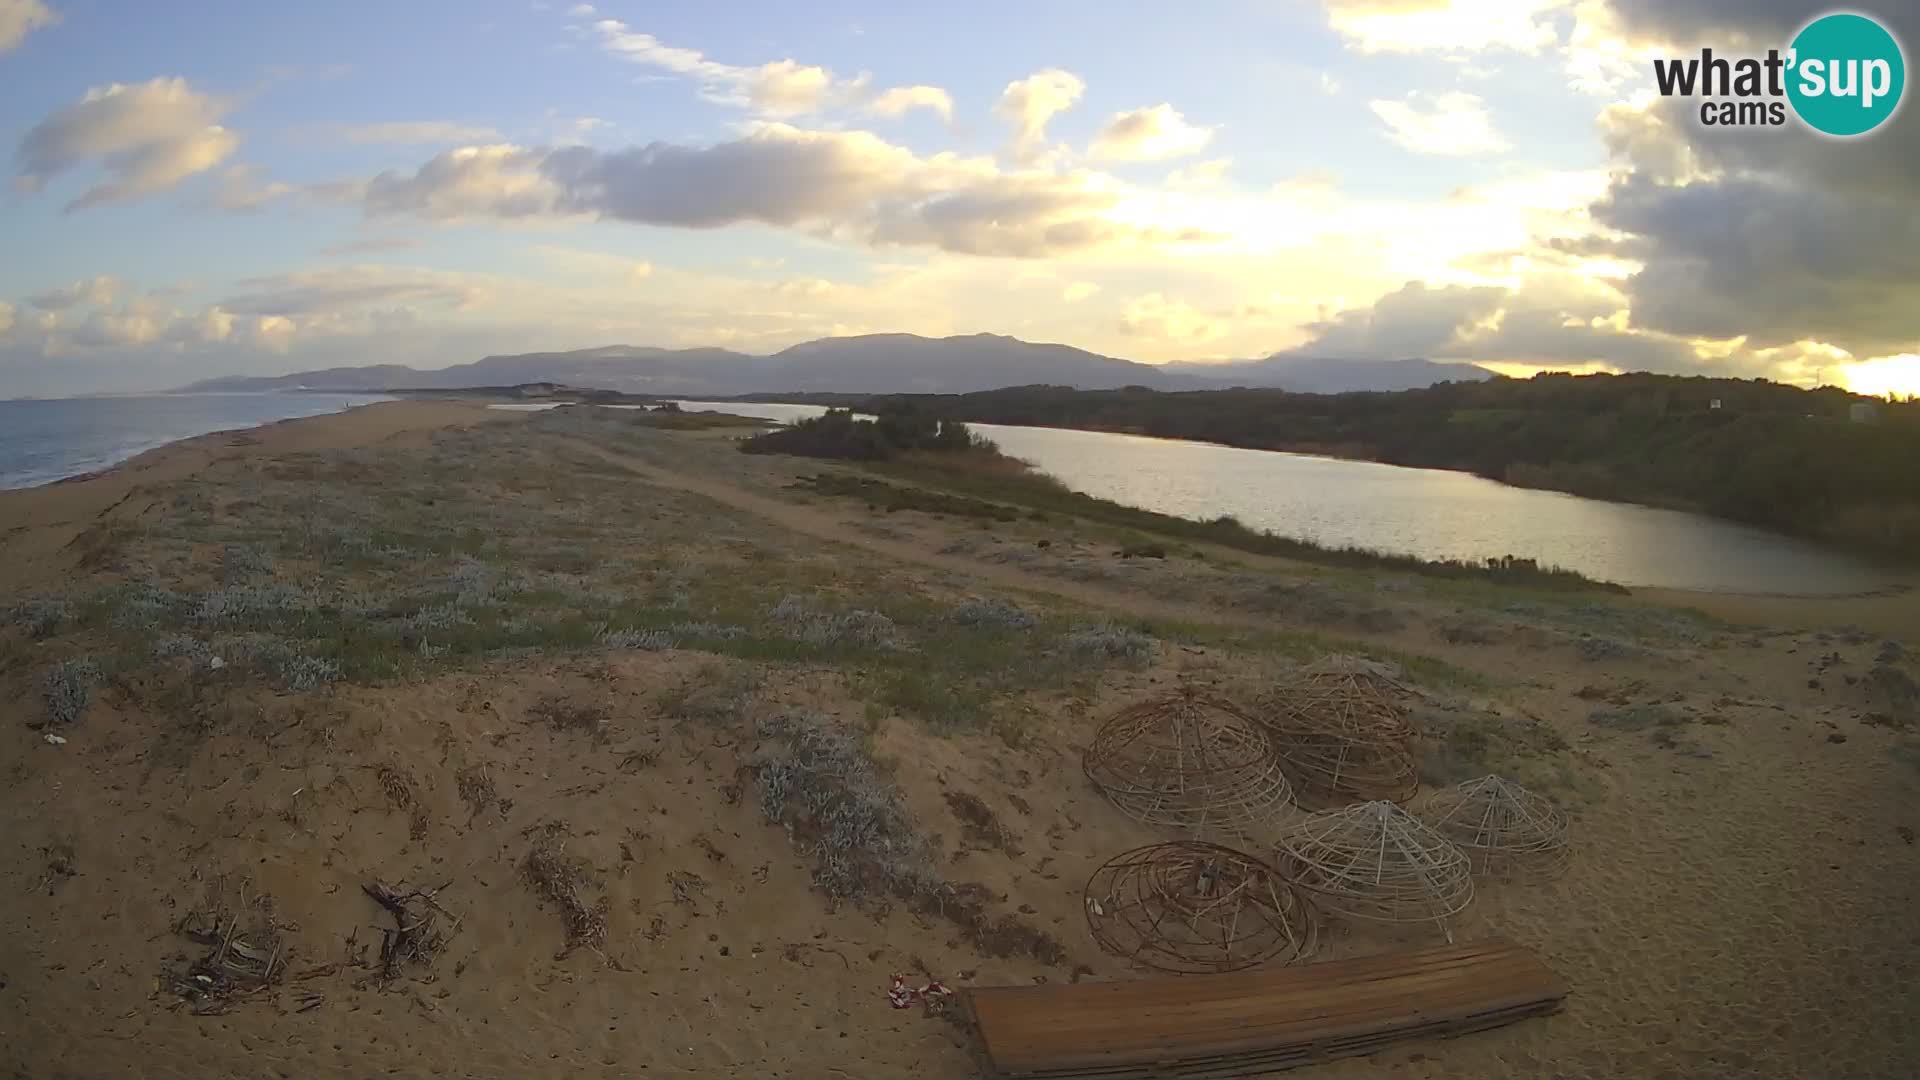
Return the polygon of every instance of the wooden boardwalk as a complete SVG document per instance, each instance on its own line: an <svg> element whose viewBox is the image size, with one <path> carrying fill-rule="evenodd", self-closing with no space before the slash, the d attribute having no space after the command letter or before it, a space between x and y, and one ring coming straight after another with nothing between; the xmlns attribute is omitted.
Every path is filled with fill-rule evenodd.
<svg viewBox="0 0 1920 1080"><path fill-rule="evenodd" d="M967 1005L995 1074L1000 1077L1177 1078L1226 1078L1297 1066L1336 1057L1370 1053L1399 1040L1473 1032L1557 1010L1568 990L1535 955L1502 939L1296 967L1108 983L977 989L967 992Z"/></svg>

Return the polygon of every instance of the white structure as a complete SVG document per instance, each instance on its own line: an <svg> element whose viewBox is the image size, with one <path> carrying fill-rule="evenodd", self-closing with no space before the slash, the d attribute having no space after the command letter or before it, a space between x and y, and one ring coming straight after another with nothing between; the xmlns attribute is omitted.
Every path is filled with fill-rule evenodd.
<svg viewBox="0 0 1920 1080"><path fill-rule="evenodd" d="M1857 402L1850 405L1849 416L1850 421L1857 424L1871 424L1877 422L1877 409L1874 404L1866 402Z"/></svg>

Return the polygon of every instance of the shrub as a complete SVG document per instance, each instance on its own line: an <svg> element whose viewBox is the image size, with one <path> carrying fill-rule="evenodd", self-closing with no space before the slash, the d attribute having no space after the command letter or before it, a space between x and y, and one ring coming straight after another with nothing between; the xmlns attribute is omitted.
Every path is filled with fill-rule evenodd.
<svg viewBox="0 0 1920 1080"><path fill-rule="evenodd" d="M770 821L785 825L803 851L816 859L814 882L835 899L858 899L870 895L917 896L938 887L927 842L918 834L896 787L883 780L857 738L817 714L794 712L763 718L755 727L760 737L772 742L753 767L762 812Z"/></svg>
<svg viewBox="0 0 1920 1080"><path fill-rule="evenodd" d="M781 626L783 635L792 640L823 647L848 646L882 649L897 649L903 647L896 624L883 613L859 609L842 613L825 612L818 609L812 600L797 594L789 594L769 610L769 618Z"/></svg>
<svg viewBox="0 0 1920 1080"><path fill-rule="evenodd" d="M55 633L71 616L70 606L65 599L54 597L31 597L14 604L7 612L7 621L14 625L23 627L31 638L44 639Z"/></svg>
<svg viewBox="0 0 1920 1080"><path fill-rule="evenodd" d="M674 638L682 640L719 640L728 641L741 639L748 635L746 628L736 625L700 621L674 624L668 631Z"/></svg>
<svg viewBox="0 0 1920 1080"><path fill-rule="evenodd" d="M93 690L101 680L101 671L92 660L84 659L61 661L42 672L40 679L40 686L50 722L62 725L72 724L83 714L89 702Z"/></svg>
<svg viewBox="0 0 1920 1080"><path fill-rule="evenodd" d="M641 630L630 627L619 629L610 629L603 625L595 631L595 641L605 647L613 649L650 651L664 651L672 649L676 643L673 635L663 630Z"/></svg>
<svg viewBox="0 0 1920 1080"><path fill-rule="evenodd" d="M406 620L406 627L417 634L450 631L461 626L470 625L473 619L457 606L451 603L421 608Z"/></svg>
<svg viewBox="0 0 1920 1080"><path fill-rule="evenodd" d="M1024 630L1034 626L1037 620L1032 614L1013 604L995 599L970 599L960 604L946 615L947 621L956 625L984 629Z"/></svg>
<svg viewBox="0 0 1920 1080"><path fill-rule="evenodd" d="M823 415L741 441L742 452L761 454L776 453L822 458L869 461L890 460L907 451L998 452L993 443L972 433L965 424L914 411L887 411L872 420L856 419L851 411L830 409Z"/></svg>
<svg viewBox="0 0 1920 1080"><path fill-rule="evenodd" d="M338 663L334 660L305 653L282 641L268 639L234 642L224 647L234 663L250 665L264 672L286 690L299 693L321 689L337 681L341 673Z"/></svg>
<svg viewBox="0 0 1920 1080"><path fill-rule="evenodd" d="M269 555L249 545L231 543L224 546L222 554L222 572L224 580L230 583L241 582L256 576L268 576L273 573L274 563Z"/></svg>
<svg viewBox="0 0 1920 1080"><path fill-rule="evenodd" d="M186 659L194 670L212 669L216 656L209 642L184 634L167 634L154 641L151 651L153 658L160 661Z"/></svg>
<svg viewBox="0 0 1920 1080"><path fill-rule="evenodd" d="M147 581L120 591L112 600L111 625L116 629L124 631L147 632L185 620L195 607L193 598Z"/></svg>
<svg viewBox="0 0 1920 1080"><path fill-rule="evenodd" d="M197 621L224 623L239 626L257 626L273 624L291 616L304 614L312 607L307 597L298 587L278 582L263 585L247 584L231 585L207 594L202 598L193 616Z"/></svg>
<svg viewBox="0 0 1920 1080"><path fill-rule="evenodd" d="M1131 662L1145 660L1151 656L1155 645L1154 637L1110 622L1078 626L1065 636L1064 643L1069 652Z"/></svg>
<svg viewBox="0 0 1920 1080"><path fill-rule="evenodd" d="M456 604L461 607L488 606L495 602L495 580L492 571L485 563L467 558L461 558L449 576L449 582L456 592Z"/></svg>

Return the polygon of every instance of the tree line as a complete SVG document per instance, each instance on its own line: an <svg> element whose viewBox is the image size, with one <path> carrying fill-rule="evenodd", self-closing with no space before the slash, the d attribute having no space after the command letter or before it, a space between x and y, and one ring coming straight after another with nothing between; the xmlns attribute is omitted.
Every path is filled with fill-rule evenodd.
<svg viewBox="0 0 1920 1080"><path fill-rule="evenodd" d="M859 406L866 413L1122 432L1262 449L1319 453L1402 465L1466 471L1501 481L1588 496L1689 509L1906 560L1920 560L1920 403L1869 399L1833 388L1807 390L1771 382L1646 374L1578 376L1554 372L1524 380L1497 378L1393 393L1299 394L1270 389L1164 392L1141 387L1091 392L1044 384L957 395L891 395L866 398ZM1873 422L1853 422L1852 405L1872 402Z"/></svg>

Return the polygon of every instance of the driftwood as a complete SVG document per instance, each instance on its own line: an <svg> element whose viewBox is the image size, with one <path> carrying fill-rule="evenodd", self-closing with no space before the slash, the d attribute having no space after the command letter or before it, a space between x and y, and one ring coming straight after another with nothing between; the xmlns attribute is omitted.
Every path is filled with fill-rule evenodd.
<svg viewBox="0 0 1920 1080"><path fill-rule="evenodd" d="M459 918L444 910L435 897L452 882L433 889L403 890L377 881L362 885L363 892L381 906L394 920L394 928L381 928L380 977L384 983L400 977L409 965L428 967L440 953L453 930L458 928ZM442 919L449 925L443 930Z"/></svg>

